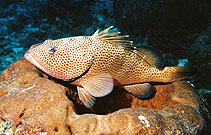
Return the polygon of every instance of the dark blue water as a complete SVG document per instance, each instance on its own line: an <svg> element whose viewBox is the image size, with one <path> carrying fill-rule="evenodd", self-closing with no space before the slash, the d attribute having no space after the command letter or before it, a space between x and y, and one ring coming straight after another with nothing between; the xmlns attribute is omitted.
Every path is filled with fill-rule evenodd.
<svg viewBox="0 0 211 135"><path fill-rule="evenodd" d="M3 0L0 4L0 69L0 73L16 60L23 56L26 50L32 45L36 43L42 42L47 39L55 39L65 37L80 35L90 35L94 33L97 29L101 28L105 28L111 25L117 24L114 18L113 5L113 1L105 0L98 1L96 2L92 0L80 1L82 0L37 0Z"/></svg>

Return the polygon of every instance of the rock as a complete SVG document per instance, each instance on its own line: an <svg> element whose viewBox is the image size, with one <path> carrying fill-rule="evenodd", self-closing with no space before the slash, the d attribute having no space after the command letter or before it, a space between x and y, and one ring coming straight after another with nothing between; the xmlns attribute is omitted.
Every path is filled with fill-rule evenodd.
<svg viewBox="0 0 211 135"><path fill-rule="evenodd" d="M211 14L210 10L211 2L206 0L196 1L198 0L184 1L178 1L158 0L160 1L154 0L146 0L148 1L140 0L134 0L130 1L126 0L114 0L114 9L117 23L120 28L122 32L128 32L130 36L134 38L134 42L135 41L139 42L147 37L149 44L158 49L167 52L171 52L177 55L179 54L184 55L184 51L189 45L189 44L193 39L193 34L197 33L206 29L208 25L208 21Z"/></svg>
<svg viewBox="0 0 211 135"><path fill-rule="evenodd" d="M209 107L209 110L211 110L211 90L203 89L199 89L198 92L201 97L206 101L204 102L208 102L207 106ZM211 125L210 124L210 126L211 126Z"/></svg>
<svg viewBox="0 0 211 135"><path fill-rule="evenodd" d="M66 135L73 134L89 135L110 134L128 134L132 135L139 134L205 134L207 129L207 121L210 118L206 107L200 97L193 91L194 89L191 84L185 81L171 83L163 85L159 84L155 84L154 86L156 93L147 99L139 99L119 88L115 88L113 92L107 96L102 98L98 98L95 107L87 110L78 99L77 93L74 91L75 87L71 86L66 82L49 77L39 70L37 69L23 58L21 58L3 72L0 78L0 121L7 122L11 121L13 126L14 132L19 135L20 134L52 134Z"/></svg>
<svg viewBox="0 0 211 135"><path fill-rule="evenodd" d="M195 84L198 88L207 89L211 89L210 85L211 83L211 79L206 78L211 76L210 68L211 69L211 32L211 25L210 26L206 31L200 34L190 47L189 47L187 55L190 62L190 65L193 67L197 67L198 71L194 77L195 82L196 80ZM210 23L211 24L211 21Z"/></svg>

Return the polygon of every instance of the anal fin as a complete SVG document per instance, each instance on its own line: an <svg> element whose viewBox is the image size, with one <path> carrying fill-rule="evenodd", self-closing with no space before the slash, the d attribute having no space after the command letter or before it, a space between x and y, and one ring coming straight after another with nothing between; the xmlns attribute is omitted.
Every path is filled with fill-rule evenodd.
<svg viewBox="0 0 211 135"><path fill-rule="evenodd" d="M136 84L123 86L123 88L127 90L129 92L133 94L133 95L138 97L139 98L145 98L151 95L153 91L152 86L148 83L142 83L140 84Z"/></svg>

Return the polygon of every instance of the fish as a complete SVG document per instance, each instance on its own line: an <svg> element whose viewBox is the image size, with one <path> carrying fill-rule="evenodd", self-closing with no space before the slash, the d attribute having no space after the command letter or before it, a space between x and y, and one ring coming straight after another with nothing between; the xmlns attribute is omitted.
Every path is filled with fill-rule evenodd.
<svg viewBox="0 0 211 135"><path fill-rule="evenodd" d="M26 51L24 58L41 70L51 76L65 81L70 81L71 84L76 85L79 98L87 108L93 107L96 101L96 97L103 97L112 92L114 86L122 87L127 91L139 98L145 98L151 95L153 92L152 82L168 83L185 79L191 74L188 69L184 67L175 66L163 67L162 56L157 52L151 48L145 46L135 47L133 45L133 41L125 40L130 35L120 35L120 32L108 32L114 27L112 26L101 31L97 30L92 36L77 36L64 38L53 40L49 39L44 41L45 42L33 45Z"/></svg>

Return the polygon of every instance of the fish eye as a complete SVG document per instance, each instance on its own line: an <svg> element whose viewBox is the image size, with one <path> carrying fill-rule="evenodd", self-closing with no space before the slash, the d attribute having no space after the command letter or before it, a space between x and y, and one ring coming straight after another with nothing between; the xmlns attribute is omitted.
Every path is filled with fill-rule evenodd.
<svg viewBox="0 0 211 135"><path fill-rule="evenodd" d="M49 49L48 53L50 54L54 54L56 52L56 48L54 47L50 49Z"/></svg>

